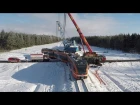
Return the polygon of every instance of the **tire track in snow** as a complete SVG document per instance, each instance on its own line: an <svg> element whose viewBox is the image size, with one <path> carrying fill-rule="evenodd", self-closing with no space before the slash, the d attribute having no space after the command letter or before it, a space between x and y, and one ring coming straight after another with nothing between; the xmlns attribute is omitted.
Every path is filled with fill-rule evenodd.
<svg viewBox="0 0 140 105"><path fill-rule="evenodd" d="M129 61L130 64L128 66L128 63L124 63L125 67L129 66L131 67L131 69L135 74L137 78L137 79L133 77L126 74L126 76L133 78L139 81L140 79L140 75L137 74L139 73L137 73L135 68L133 66L132 62L130 62ZM133 62L134 64L135 63L137 62ZM123 71L122 73L124 74ZM130 65L131 65L132 66L130 66ZM139 69L138 68L138 70L139 70Z"/></svg>
<svg viewBox="0 0 140 105"><path fill-rule="evenodd" d="M119 80L120 78L120 80L119 81L115 79L113 78L115 77L112 77L105 72L103 71L107 71L111 69L112 70L116 70L114 68L110 67L110 64L108 68L107 66L105 70L104 66L103 69L102 73L106 76L113 82L114 82L115 85L121 89L121 91L128 92L130 92L130 90L123 86L120 82L121 79L122 81L129 83L123 79L122 79L118 76L116 76ZM113 74L111 72L108 73Z"/></svg>
<svg viewBox="0 0 140 105"><path fill-rule="evenodd" d="M94 74L91 74L93 73L89 70L88 74L90 75L88 76L87 80L89 83L90 87L91 86L90 90L91 88L91 91L97 92L101 92L106 91L104 92L108 91L104 84L100 84L100 81L96 78Z"/></svg>
<svg viewBox="0 0 140 105"><path fill-rule="evenodd" d="M130 92L131 92L131 91L127 89L117 81L113 78L103 71L102 71L108 78L114 82L114 84L116 84L121 90L125 92L125 91Z"/></svg>
<svg viewBox="0 0 140 105"><path fill-rule="evenodd" d="M38 92L39 88L40 88L40 84L37 84L37 85L33 92Z"/></svg>
<svg viewBox="0 0 140 105"><path fill-rule="evenodd" d="M106 88L106 90L102 90L102 91L107 91L110 92L111 90L112 92L118 92L118 91L121 92L123 90L119 88L111 79L107 77L102 71L99 71L100 73L99 73L100 74L100 78L105 82L106 85L102 85L103 86L103 88ZM91 75L91 74L94 75L92 74L92 69L90 69L90 71L91 72L90 75ZM91 80L95 80L96 79L97 80L97 78L95 76L94 79ZM95 69L93 69L95 71ZM91 77L91 76L90 76ZM93 76L92 76L93 77ZM98 85L97 86L98 86Z"/></svg>
<svg viewBox="0 0 140 105"><path fill-rule="evenodd" d="M127 80L120 78L122 77L115 75L117 76L111 78L117 78L113 80L115 80L119 83L118 84L122 85L125 89L124 91L131 91L132 90L133 91L134 90L139 91L140 89L139 86L140 88L140 86L137 80L139 80L135 78L131 76L130 76L125 73L114 68L109 65L109 67L105 67L108 69L106 69L108 72L110 66L110 69L117 71L117 73L119 73L123 74L126 78L126 79L130 79L131 80ZM110 74L112 74L111 72ZM117 65L116 64L116 66L117 66ZM130 66L130 65L129 64L129 66ZM139 89L139 90L138 90L138 89Z"/></svg>
<svg viewBox="0 0 140 105"><path fill-rule="evenodd" d="M18 71L18 66L21 66L18 64L4 64L1 70L0 77L0 79L12 78L11 77L14 73Z"/></svg>
<svg viewBox="0 0 140 105"><path fill-rule="evenodd" d="M3 73L8 71L12 69L15 65L16 64L9 64L9 65L6 63L4 63L2 67L0 69L0 73Z"/></svg>

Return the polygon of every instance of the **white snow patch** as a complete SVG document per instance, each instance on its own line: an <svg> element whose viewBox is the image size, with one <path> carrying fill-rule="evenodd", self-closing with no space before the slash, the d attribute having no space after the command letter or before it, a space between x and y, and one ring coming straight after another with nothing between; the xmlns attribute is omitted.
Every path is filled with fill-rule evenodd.
<svg viewBox="0 0 140 105"><path fill-rule="evenodd" d="M31 92L37 92L39 91L44 92L42 91L49 92L77 92L76 81L72 79L69 66L68 67L65 63L59 62L45 62L43 63L0 63L0 91L7 91L26 92L24 91ZM121 91L128 91L135 92L140 91L140 62L125 62L123 63L117 62L115 63L106 63L101 67L95 69L99 69L99 74L100 76L106 84L107 85L101 85L99 81L89 72L89 76L92 78L87 78L87 85L90 91L96 92L107 91L111 92L116 91L116 92ZM41 49L44 48L49 48L58 49L62 50L63 48L62 42L58 42L58 43L49 44L30 47L10 51L10 52L1 53L0 56L0 60L6 60L10 57L18 57L21 59L25 59L26 56L29 60L30 58L29 54L34 53L41 53ZM107 59L140 59L140 55L138 54L134 54L124 53L120 51L111 50L95 47L90 47L99 54L101 54L105 55ZM94 72L95 68L90 68L90 71ZM108 51L108 54L103 52Z"/></svg>

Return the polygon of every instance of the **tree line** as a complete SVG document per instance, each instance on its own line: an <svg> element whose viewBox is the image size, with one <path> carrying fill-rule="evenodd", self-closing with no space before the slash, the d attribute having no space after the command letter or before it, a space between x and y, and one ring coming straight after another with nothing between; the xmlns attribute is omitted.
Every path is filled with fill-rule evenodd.
<svg viewBox="0 0 140 105"><path fill-rule="evenodd" d="M3 29L0 33L0 48L1 52L3 50L9 50L18 49L26 47L29 47L35 45L39 45L52 43L57 42L61 40L61 38L51 35L40 35L32 34L18 33L10 31L11 32L5 32Z"/></svg>
<svg viewBox="0 0 140 105"><path fill-rule="evenodd" d="M87 36L86 38L88 42L91 46L95 46L99 47L112 49L115 50L120 50L126 52L133 52L140 53L140 34L134 33L133 34L129 35L131 34L121 34L109 36ZM74 40L78 43L81 43L81 41L80 37L72 37L71 40L75 39Z"/></svg>

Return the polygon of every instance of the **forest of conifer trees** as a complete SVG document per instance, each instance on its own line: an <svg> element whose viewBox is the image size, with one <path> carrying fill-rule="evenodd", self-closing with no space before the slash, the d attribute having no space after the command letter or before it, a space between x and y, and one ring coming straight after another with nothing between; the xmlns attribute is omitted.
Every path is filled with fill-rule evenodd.
<svg viewBox="0 0 140 105"><path fill-rule="evenodd" d="M87 36L86 38L88 42L91 46L95 46L99 47L112 49L115 50L120 50L126 52L140 53L140 35L135 33L131 34L132 35L128 34L121 34L117 35L105 36ZM73 37L72 40L74 39L78 42L76 43L81 43L81 41L79 37Z"/></svg>
<svg viewBox="0 0 140 105"><path fill-rule="evenodd" d="M21 49L19 48L29 47L35 45L40 45L52 43L60 41L61 39L55 36L51 35L43 35L29 34L21 33L11 32L13 31L9 32L5 32L3 29L0 33L0 51L6 50Z"/></svg>
<svg viewBox="0 0 140 105"><path fill-rule="evenodd" d="M3 29L0 33L0 51L7 50L19 49L22 48L26 47L30 47L34 45L40 45L52 43L61 41L61 38L51 35L43 35L29 34L12 32L5 32ZM126 52L133 52L140 53L140 35L135 33L131 34L123 34L107 36L86 36L86 38L88 42L91 46L95 46L99 47L112 49L115 50L120 50ZM81 44L81 41L79 36L77 37L72 37L71 40L76 40L76 42Z"/></svg>

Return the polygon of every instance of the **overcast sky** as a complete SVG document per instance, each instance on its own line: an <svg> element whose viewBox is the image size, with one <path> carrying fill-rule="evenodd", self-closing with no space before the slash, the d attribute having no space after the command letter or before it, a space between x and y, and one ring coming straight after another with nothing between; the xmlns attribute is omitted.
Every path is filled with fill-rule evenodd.
<svg viewBox="0 0 140 105"><path fill-rule="evenodd" d="M85 36L104 35L112 35L122 33L140 33L140 15L139 13L135 14L137 13L72 13L72 15L83 33ZM0 30L4 29L6 31L12 31L28 33L35 34L51 34L56 35L56 21L59 20L63 25L64 18L64 14L52 13L0 13ZM71 36L78 36L77 30L68 16L67 14L66 29L66 36L70 37Z"/></svg>

